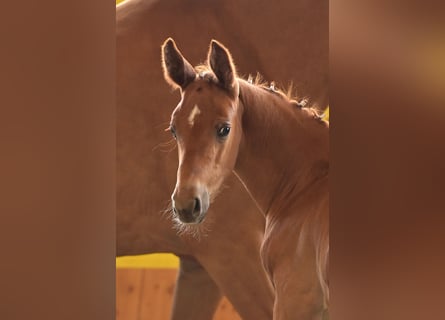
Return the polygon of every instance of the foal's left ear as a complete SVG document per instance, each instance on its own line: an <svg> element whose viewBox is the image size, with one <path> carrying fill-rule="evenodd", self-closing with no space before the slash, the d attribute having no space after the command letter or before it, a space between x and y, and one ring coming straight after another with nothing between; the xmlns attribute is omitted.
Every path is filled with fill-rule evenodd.
<svg viewBox="0 0 445 320"><path fill-rule="evenodd" d="M166 81L175 87L179 87L183 89L196 78L196 73L193 67L183 56L177 47L173 39L168 38L162 46L162 64Z"/></svg>
<svg viewBox="0 0 445 320"><path fill-rule="evenodd" d="M224 46L215 40L211 40L210 47L208 55L208 62L212 70L216 76L221 86L225 89L232 95L236 97L239 91L238 86L236 70L230 53Z"/></svg>

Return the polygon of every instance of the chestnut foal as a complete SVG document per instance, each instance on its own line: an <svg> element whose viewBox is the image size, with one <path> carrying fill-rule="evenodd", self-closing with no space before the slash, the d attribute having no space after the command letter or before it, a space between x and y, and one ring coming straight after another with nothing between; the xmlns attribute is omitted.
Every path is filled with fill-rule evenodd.
<svg viewBox="0 0 445 320"><path fill-rule="evenodd" d="M172 196L172 207L174 216L185 225L199 224L203 219L212 201L220 190L225 179L233 172L238 176L266 218L266 228L261 249L262 261L275 288L274 319L321 319L328 316L327 311L329 300L328 281L329 227L329 189L328 182L329 160L329 124L321 119L315 110L307 108L286 96L273 85L268 87L238 78L230 53L225 47L212 39L206 65L194 68L181 54L173 40L168 38L162 48L162 62L166 79L173 87L181 89L181 100L172 113L170 129L177 142L179 157L176 186Z"/></svg>

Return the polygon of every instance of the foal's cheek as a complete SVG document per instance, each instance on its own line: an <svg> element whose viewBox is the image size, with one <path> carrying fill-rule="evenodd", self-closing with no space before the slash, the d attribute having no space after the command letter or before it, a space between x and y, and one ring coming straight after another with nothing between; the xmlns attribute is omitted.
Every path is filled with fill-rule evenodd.
<svg viewBox="0 0 445 320"><path fill-rule="evenodd" d="M230 171L234 168L237 156L238 145L239 143L236 139L234 135L232 135L228 140L226 143L225 147L226 159L226 166L229 171Z"/></svg>

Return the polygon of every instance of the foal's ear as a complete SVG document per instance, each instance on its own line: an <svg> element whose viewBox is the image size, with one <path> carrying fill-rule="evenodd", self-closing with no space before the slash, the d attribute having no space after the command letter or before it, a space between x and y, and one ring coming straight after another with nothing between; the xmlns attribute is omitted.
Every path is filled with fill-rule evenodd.
<svg viewBox="0 0 445 320"><path fill-rule="evenodd" d="M221 44L215 40L211 40L210 47L208 55L208 63L219 81L222 87L229 91L229 92L235 96L239 95L238 94L238 84L236 78L236 70L231 56L229 51Z"/></svg>
<svg viewBox="0 0 445 320"><path fill-rule="evenodd" d="M196 73L192 65L184 58L174 42L172 38L168 38L162 46L162 64L166 81L174 87L178 86L183 89L191 82L195 79Z"/></svg>

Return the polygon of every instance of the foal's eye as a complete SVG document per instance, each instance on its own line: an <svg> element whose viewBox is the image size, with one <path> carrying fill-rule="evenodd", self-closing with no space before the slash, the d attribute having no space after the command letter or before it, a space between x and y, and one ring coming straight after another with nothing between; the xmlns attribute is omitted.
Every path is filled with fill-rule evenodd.
<svg viewBox="0 0 445 320"><path fill-rule="evenodd" d="M174 138L176 139L177 138L176 131L175 127L174 126L170 126L170 131Z"/></svg>
<svg viewBox="0 0 445 320"><path fill-rule="evenodd" d="M217 136L220 138L226 138L228 135L230 131L230 126L227 124L225 124L223 125L217 129Z"/></svg>

